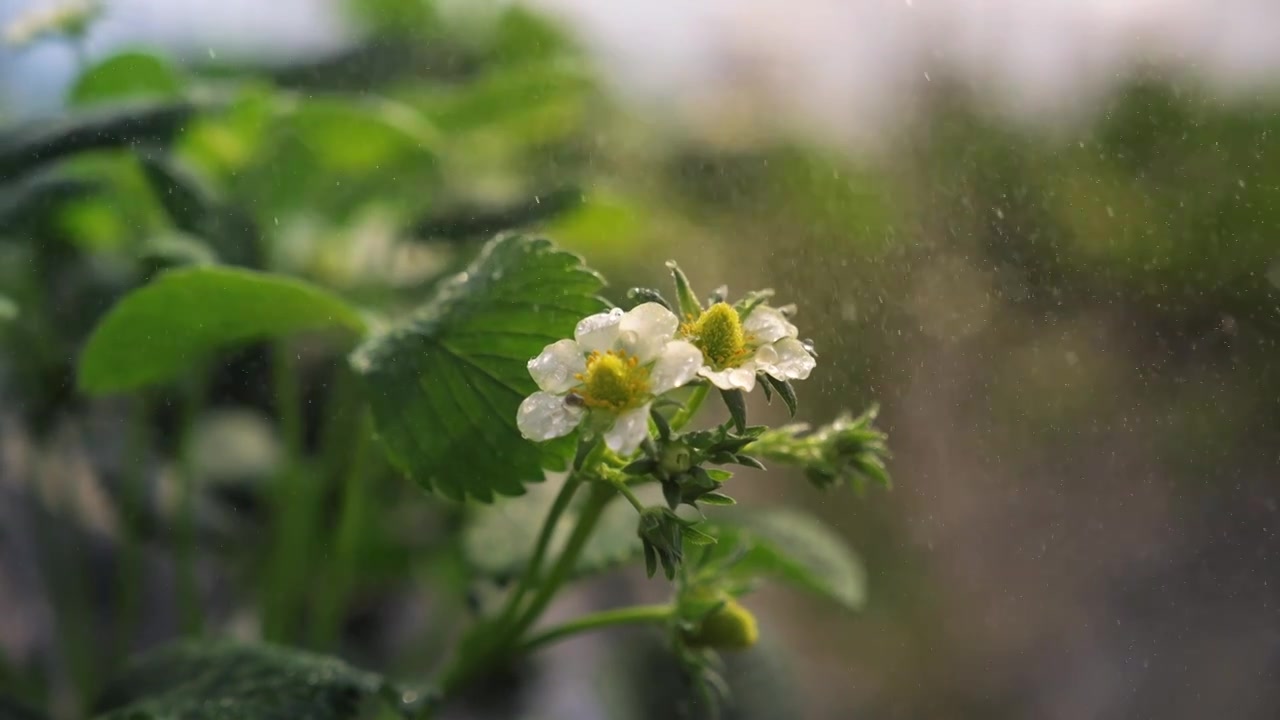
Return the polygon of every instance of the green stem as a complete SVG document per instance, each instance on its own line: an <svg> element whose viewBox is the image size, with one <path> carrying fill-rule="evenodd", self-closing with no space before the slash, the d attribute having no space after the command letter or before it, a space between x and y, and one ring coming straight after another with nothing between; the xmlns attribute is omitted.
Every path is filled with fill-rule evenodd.
<svg viewBox="0 0 1280 720"><path fill-rule="evenodd" d="M632 489L622 479L613 481L613 484L620 494L630 502L637 511L642 513L645 509L645 506Z"/></svg>
<svg viewBox="0 0 1280 720"><path fill-rule="evenodd" d="M580 617L531 636L516 648L515 654L526 654L570 636L609 627L640 624L658 624L667 622L672 616L674 609L668 604L634 606L597 612Z"/></svg>
<svg viewBox="0 0 1280 720"><path fill-rule="evenodd" d="M146 463L149 446L148 403L144 396L136 397L130 413L126 448L125 469L121 491L121 534L120 561L116 601L118 620L115 655L117 662L129 653L137 622L142 578L142 535L141 522L145 509L145 493Z"/></svg>
<svg viewBox="0 0 1280 720"><path fill-rule="evenodd" d="M582 476L576 472L569 475L553 503L544 521L525 571L512 593L499 617L502 624L511 622L517 611L521 602L530 589L537 581L551 539L562 515L568 507L574 495L582 483Z"/></svg>
<svg viewBox="0 0 1280 720"><path fill-rule="evenodd" d="M438 686L441 698L448 700L479 675L512 655L514 649L520 646L519 640L536 621L573 570L603 511L616 492L611 485L601 482L594 482L578 517L578 522L553 568L540 585L526 610L514 620L503 617L494 625L486 629L487 633L477 645L461 653L444 672Z"/></svg>
<svg viewBox="0 0 1280 720"><path fill-rule="evenodd" d="M196 530L196 491L192 452L196 423L203 400L204 386L200 380L192 380L184 399L181 438L179 447L178 472L179 492L176 521L175 559L177 570L177 588L178 602L183 632L190 636L199 636L203 630L203 619L197 573ZM194 377L204 377L198 370Z"/></svg>
<svg viewBox="0 0 1280 720"><path fill-rule="evenodd" d="M87 709L97 692L98 682L95 669L98 664L94 655L94 622L93 609L88 599L92 596L87 582L88 568L75 543L55 529L78 523L64 488L55 483L57 495L51 498L46 508L48 520L38 519L33 523L38 540L38 557L37 570L43 575L51 599L58 649L72 685L70 696L60 697L55 691L55 686L50 685L50 700L55 706L60 703L79 715ZM41 447L36 458L36 481L42 483L50 481L46 447Z"/></svg>
<svg viewBox="0 0 1280 720"><path fill-rule="evenodd" d="M284 458L275 485L274 509L275 535L267 585L269 594L265 601L264 635L267 640L288 641L299 603L295 600L302 596L307 575L307 536L316 494L302 471L301 464L303 432L300 408L301 388L288 346L281 341L273 347L273 381L277 413L284 447Z"/></svg>
<svg viewBox="0 0 1280 720"><path fill-rule="evenodd" d="M330 567L332 573L330 587L317 598L317 613L314 640L318 647L333 647L340 633L343 611L352 584L368 498L369 472L369 460L372 430L371 419L367 411L363 411L356 425L353 446L349 448L351 457L343 479L342 495L337 521L337 529L333 560Z"/></svg>
<svg viewBox="0 0 1280 720"><path fill-rule="evenodd" d="M507 638L520 638L537 620L553 598L555 594L572 572L603 511L614 495L615 489L611 484L593 483L589 494L579 515L577 525L555 565L532 599L529 606L510 630Z"/></svg>
<svg viewBox="0 0 1280 720"><path fill-rule="evenodd" d="M710 391L710 382L702 382L694 387L687 403L672 418L669 424L673 431L678 431L688 424L696 414Z"/></svg>

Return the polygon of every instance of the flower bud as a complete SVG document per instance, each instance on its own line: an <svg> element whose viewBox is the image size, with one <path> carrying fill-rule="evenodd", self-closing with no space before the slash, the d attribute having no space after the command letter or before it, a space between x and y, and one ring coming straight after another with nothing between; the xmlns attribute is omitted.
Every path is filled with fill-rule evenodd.
<svg viewBox="0 0 1280 720"><path fill-rule="evenodd" d="M664 445L661 449L659 461L659 468L664 476L673 476L681 474L687 471L692 467L693 461L692 451L684 442L674 441Z"/></svg>
<svg viewBox="0 0 1280 720"><path fill-rule="evenodd" d="M752 647L758 641L758 627L756 619L752 613L734 599L726 597L723 603L719 605L706 616L696 629L685 634L685 641L689 646L729 650L738 650Z"/></svg>
<svg viewBox="0 0 1280 720"><path fill-rule="evenodd" d="M647 572L651 578L655 573L660 563L668 580L674 578L675 571L683 558L683 523L674 513L663 507L648 507L641 514L637 532L642 542Z"/></svg>

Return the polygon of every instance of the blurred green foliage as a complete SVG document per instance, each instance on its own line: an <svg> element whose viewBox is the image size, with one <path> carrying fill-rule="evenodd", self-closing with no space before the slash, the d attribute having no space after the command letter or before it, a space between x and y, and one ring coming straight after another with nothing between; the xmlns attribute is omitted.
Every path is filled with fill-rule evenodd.
<svg viewBox="0 0 1280 720"><path fill-rule="evenodd" d="M1164 442L1188 464L1182 479L1194 488L1207 468L1275 425L1280 376L1273 358L1280 329L1280 203L1280 121L1270 101L1226 106L1204 91L1159 79L1139 80L1113 100L1092 126L1054 140L1005 129L954 98L938 98L924 129L886 163L858 163L800 143L725 152L676 143L638 126L602 92L584 57L552 26L519 8L453 25L427 2L366 0L353 6L368 34L341 56L281 69L175 63L132 49L87 68L68 93L66 117L0 130L0 396L38 443L49 442L55 428L107 405L75 392L74 369L93 328L114 302L167 268L218 264L300 276L319 289L397 316L429 295L438 279L469 262L479 239L501 230L538 229L593 257L621 287L652 282L659 267L637 271L635 260L679 255L698 285L771 283L789 289L823 354L832 406L859 405L846 388L867 386L891 403L913 369L901 363L908 345L974 337L1034 339L1013 352L992 354L993 373L1010 378L987 398L1017 438L1044 443L1070 428L1107 432L1093 418L1121 411L1126 388L1149 383L1170 420ZM139 401L143 436L170 465L191 445L174 415L231 406L271 420L314 483L297 497L283 474L193 490L200 516L232 508L232 520L198 530L228 568L242 603L285 561L297 583L276 598L267 637L329 650L333 644L383 670L420 671L444 645L436 627L389 649L369 640L369 616L399 591L475 580L454 532L464 515L453 505L422 503L385 464L350 447L322 455L320 436L356 437L350 376L324 342L310 337L283 343L298 377L290 398L269 391L275 350L263 344L215 355L195 391L156 388ZM890 520L872 518L849 531L886 572L880 592L904 605L878 608L912 632L931 632L907 562L874 539L895 532ZM1105 311L1134 328L1125 340L1139 370L1071 350L1092 340L1086 319ZM184 523L174 508L148 501L139 541L160 548ZM310 509L281 528L259 511L282 495ZM136 512L122 468L107 488L118 518ZM262 557L260 542L276 533L293 535L286 560ZM846 570L840 584L851 605L861 600L860 569ZM436 618L462 616L468 608L436 598ZM1220 396L1194 381L1226 378ZM300 397L307 410L295 418L285 406Z"/></svg>

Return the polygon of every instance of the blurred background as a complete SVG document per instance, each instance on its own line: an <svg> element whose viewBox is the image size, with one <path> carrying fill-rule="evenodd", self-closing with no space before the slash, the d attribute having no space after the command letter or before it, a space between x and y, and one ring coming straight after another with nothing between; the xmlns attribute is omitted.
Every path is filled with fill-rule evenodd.
<svg viewBox="0 0 1280 720"><path fill-rule="evenodd" d="M178 150L236 210L214 218L227 243L253 233L258 264L303 274L369 303L407 304L465 258L469 241L510 224L529 226L580 252L609 278L615 299L630 285L664 286L662 259L677 258L698 287L775 288L819 347L820 367L800 389L803 419L817 422L879 401L893 452L894 489L821 494L787 473L740 474L735 496L812 508L852 540L867 568L869 603L855 616L782 590L757 595L765 643L734 663L743 718L1274 718L1280 713L1280 550L1277 481L1280 441L1280 6L1266 0L723 2L544 0L518 4L414 0L110 0L78 50L58 41L0 49L0 117L8 122L56 117L85 98L80 70L123 52L143 54L186 86L230 96L229 110L184 129ZM362 574L342 580L332 636L273 622L250 601L279 574L254 565L254 478L269 478L284 439L259 380L270 364L251 348L210 376L191 439L165 435L185 406L178 390L151 397L149 441L129 436L130 402L78 398L69 379L76 351L110 302L149 271L118 261L122 249L171 237L156 203L118 158L99 158L81 177L113 179L113 190L80 198L39 229L0 224L4 237L45 235L57 252L1 242L0 294L39 311L3 328L0 382L0 680L20 697L54 699L69 717L109 645L125 602L136 617L122 645L145 648L186 628L164 532L176 456L201 478L197 594L205 623L222 631L342 649L353 660L382 669L428 666L440 640L432 618L464 609L435 590L459 573L451 555L419 552L438 545L453 511L406 510L420 494L384 468L370 484L371 508L387 508L359 542ZM526 706L499 717L667 717L644 698L630 636L565 645L536 671ZM122 479L139 454L155 516L137 595L115 593ZM264 119L263 98L286 92L303 103L341 92L383 109L395 129L328 107L309 123L277 126ZM624 572L588 584L570 605L661 593L661 584ZM329 396L333 359L319 350L301 357L302 395ZM42 2L2 0L0 26ZM84 565L50 573L49 548ZM322 544L305 579L324 585ZM786 412L762 404L752 412L780 423ZM320 447L304 417L301 447Z"/></svg>

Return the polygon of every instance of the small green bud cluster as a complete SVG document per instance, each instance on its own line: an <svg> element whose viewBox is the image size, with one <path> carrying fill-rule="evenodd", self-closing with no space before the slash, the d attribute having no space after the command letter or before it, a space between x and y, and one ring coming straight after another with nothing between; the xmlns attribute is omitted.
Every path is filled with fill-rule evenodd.
<svg viewBox="0 0 1280 720"><path fill-rule="evenodd" d="M872 406L857 418L845 413L831 423L811 431L807 424L794 424L766 431L745 449L768 459L801 467L807 477L815 486L824 489L848 483L860 490L870 481L885 486L891 485L885 461L891 456L886 444L887 436L874 425L878 412L878 406Z"/></svg>
<svg viewBox="0 0 1280 720"><path fill-rule="evenodd" d="M677 569L684 559L684 541L699 545L713 544L715 539L694 527L698 521L681 518L668 508L655 506L646 508L641 512L637 532L642 542L648 576L654 575L660 563L668 580L674 579Z"/></svg>
<svg viewBox="0 0 1280 720"><path fill-rule="evenodd" d="M657 437L643 445L644 456L623 468L623 472L639 481L657 479L668 507L650 507L642 511L637 533L642 540L648 574L652 576L660 563L667 578L672 578L683 558L683 541L713 543L714 539L694 527L698 521L682 519L673 511L684 504L699 510L699 505L732 505L736 502L720 490L733 473L722 469L704 467L708 464L736 464L763 469L763 464L741 451L767 430L764 426L751 427L739 435L726 424L713 429L675 434L661 412L655 409L651 415L658 430Z"/></svg>

